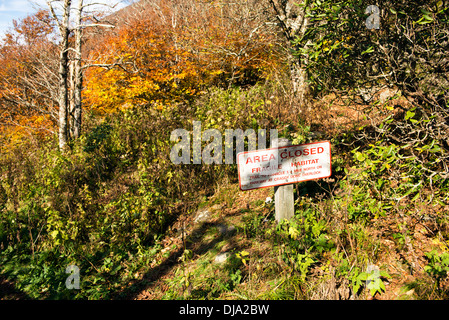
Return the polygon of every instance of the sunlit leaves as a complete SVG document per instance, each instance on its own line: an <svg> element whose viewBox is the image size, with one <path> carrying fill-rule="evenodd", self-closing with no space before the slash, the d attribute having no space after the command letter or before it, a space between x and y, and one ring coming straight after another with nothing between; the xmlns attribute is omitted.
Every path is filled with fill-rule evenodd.
<svg viewBox="0 0 449 320"><path fill-rule="evenodd" d="M272 44L274 37L268 33L256 32L254 28L240 29L223 17L223 13L216 6L210 5L198 7L198 4L190 3L189 8L198 14L194 16L190 13L181 15L169 1L162 1L157 10L146 9L145 14L119 27L113 32L107 34L91 55L91 63L102 66L87 69L85 96L87 104L97 111L110 112L128 106L151 105L157 109L162 109L166 106L189 100L211 85L221 85L253 83L259 79L268 77L271 71L280 63Z"/></svg>
<svg viewBox="0 0 449 320"><path fill-rule="evenodd" d="M108 69L98 67L90 69L87 73L86 99L90 102L92 107L105 112L111 112L123 105L131 105L135 106L152 102L161 101L167 102L179 99L194 92L197 84L195 80L197 73L195 66L191 61L191 55L184 50L177 48L175 43L166 40L166 33L162 30L158 30L148 21L136 21L134 25L122 28L119 32L108 37L100 50L104 50L96 63L101 64L116 64L118 65Z"/></svg>

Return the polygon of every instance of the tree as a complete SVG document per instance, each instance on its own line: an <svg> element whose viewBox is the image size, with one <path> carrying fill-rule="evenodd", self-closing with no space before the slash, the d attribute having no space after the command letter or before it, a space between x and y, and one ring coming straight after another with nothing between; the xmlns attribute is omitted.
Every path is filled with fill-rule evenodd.
<svg viewBox="0 0 449 320"><path fill-rule="evenodd" d="M35 14L20 21L14 21L14 29L7 33L0 50L2 63L0 68L2 88L0 92L2 101L2 108L1 120L3 124L11 125L17 128L38 129L53 132L53 127L58 127L59 146L62 151L70 139L79 137L81 130L83 78L84 70L91 66L83 61L85 36L83 31L87 28L100 27L113 27L109 24L99 23L85 10L96 3L79 0L73 6L71 1L54 0L47 2L48 10L40 10ZM71 11L75 11L74 20L71 16Z"/></svg>
<svg viewBox="0 0 449 320"><path fill-rule="evenodd" d="M58 27L60 39L59 80L59 120L58 124L59 130L59 148L63 151L69 139L79 137L81 133L83 75L84 69L90 67L89 65L82 66L83 29L91 27L113 27L112 25L99 23L89 23L90 18L83 15L86 8L93 5L97 5L97 3L86 3L82 0L77 1L75 21L75 27L70 27L70 16L72 8L72 0L47 0L47 5ZM59 19L53 3L62 3L62 19ZM70 67L69 51L74 51L74 64ZM70 36L73 31L74 35L74 48L70 47ZM82 22L88 21L88 24ZM72 94L69 98L69 92ZM73 89L70 92L69 88ZM109 6L114 7L115 5Z"/></svg>
<svg viewBox="0 0 449 320"><path fill-rule="evenodd" d="M215 85L228 87L232 85L248 85L265 78L278 63L277 53L273 48L273 34L265 31L268 26L260 15L253 13L253 6L257 1L238 2L222 1L215 3L202 3L195 1L153 0L139 2L108 19L122 21L114 32L104 34L101 42L92 53L90 60L99 67L88 71L86 97L90 104L98 110L109 112L120 106L133 106L145 104L151 104L158 108L191 99L208 86Z"/></svg>
<svg viewBox="0 0 449 320"><path fill-rule="evenodd" d="M84 70L93 66L88 62L83 64L83 47L86 41L86 38L93 35L88 33L85 36L84 29L99 28L106 29L115 28L114 24L98 22L100 21L94 16L102 14L93 12L95 13L90 14L86 12L89 7L98 5L98 3L89 3L82 0L78 0L77 5L75 9L76 13L75 18L75 26L73 27L74 37L74 46L73 50L74 54L71 82L72 81L72 105L70 109L71 121L71 137L77 139L81 135L82 113L82 96L84 76ZM118 2L108 5L104 4L100 4L105 7L114 8L117 6Z"/></svg>
<svg viewBox="0 0 449 320"><path fill-rule="evenodd" d="M74 29L75 42L74 51L74 66L72 69L73 76L72 77L72 89L73 95L72 102L73 100L72 106L70 110L72 120L71 125L71 133L72 137L76 139L80 136L81 132L82 116L82 93L83 81L82 58L82 38L83 34L82 25L82 15L84 7L84 0L78 0L78 6L76 9L76 21L77 25Z"/></svg>
<svg viewBox="0 0 449 320"><path fill-rule="evenodd" d="M57 105L57 70L55 60L57 53L57 47L54 43L54 24L48 11L40 10L36 13L19 21L13 21L13 29L7 32L0 48L0 120L4 130L9 127L18 132L23 129L35 132L51 132L58 116Z"/></svg>
<svg viewBox="0 0 449 320"><path fill-rule="evenodd" d="M58 27L60 38L60 48L58 76L59 76L58 89L59 118L58 121L58 138L60 150L64 150L68 141L68 106L69 108L68 91L69 63L68 55L69 49L69 42L70 28L69 26L70 18L71 0L63 0L62 15L62 20L59 19L56 13L52 3L60 1L53 1L47 0L48 7Z"/></svg>
<svg viewBox="0 0 449 320"><path fill-rule="evenodd" d="M156 25L152 19L137 19L128 26L122 26L115 31L107 34L98 45L97 49L91 53L92 68L87 71L86 96L86 101L94 108L108 113L125 106L134 106L151 103L160 109L164 105L178 101L183 98L187 98L195 93L197 71L187 52L175 46L167 37L167 30Z"/></svg>
<svg viewBox="0 0 449 320"><path fill-rule="evenodd" d="M298 54L306 59L311 83L317 95L322 95L333 92L351 99L354 103L378 105L379 101L377 97L380 88L385 87L407 99L408 107L386 101L388 109L399 109L394 119L392 113L388 114L389 120L381 125L372 119L372 132L397 144L404 144L425 150L432 150L431 155L440 158L435 163L443 170L448 170L449 148L449 61L447 57L447 49L449 42L449 7L447 1L413 1L405 0L395 1L385 0L377 2L380 25L378 29L368 28L367 20L373 13L366 10L372 3L365 1L346 0L342 1L317 1L310 1L310 26L304 36L296 38ZM414 155L423 163L428 162L429 152L422 152ZM436 169L425 168L422 175L435 176Z"/></svg>
<svg viewBox="0 0 449 320"><path fill-rule="evenodd" d="M301 46L307 46L309 42L294 42L295 39L302 39L308 30L309 26L309 10L310 0L303 0L299 2L288 0L268 0L272 8L279 27L283 36L287 42L287 52L293 88L293 92L298 98L299 103L302 105L307 103L309 92L307 68L308 60L306 55L301 60L294 54L300 52Z"/></svg>

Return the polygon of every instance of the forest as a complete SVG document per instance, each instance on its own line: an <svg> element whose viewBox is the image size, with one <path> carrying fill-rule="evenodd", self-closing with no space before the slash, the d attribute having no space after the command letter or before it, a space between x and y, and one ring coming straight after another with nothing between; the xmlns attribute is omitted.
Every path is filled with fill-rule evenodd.
<svg viewBox="0 0 449 320"><path fill-rule="evenodd" d="M92 10L89 0L53 0L23 19L13 21L13 26L0 41L0 299L11 300L200 300L444 300L449 298L449 4L447 0L135 0L123 9L109 13ZM172 135L177 129L195 136L195 123L201 123L200 131L213 129L225 136L226 129L263 130L288 139L295 145L329 140L332 152L332 175L327 178L294 183L294 218L275 222L273 187L241 191L236 161L224 163L193 161L174 163L170 153L178 141ZM209 140L203 136L200 149L207 153ZM231 139L231 158L238 152ZM245 138L245 151L252 143Z"/></svg>

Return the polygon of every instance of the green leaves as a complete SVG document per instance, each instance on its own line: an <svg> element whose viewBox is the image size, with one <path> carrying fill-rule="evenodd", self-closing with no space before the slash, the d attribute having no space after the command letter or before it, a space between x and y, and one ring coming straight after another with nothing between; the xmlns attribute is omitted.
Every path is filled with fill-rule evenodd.
<svg viewBox="0 0 449 320"><path fill-rule="evenodd" d="M312 208L302 208L301 212L296 214L294 219L288 220L283 220L278 229L278 234L284 238L289 247L289 254L286 256L293 255L288 260L297 259L297 254L302 254L304 250L308 251L311 255L311 259L321 254L334 248L335 244L328 235L327 225L326 221L320 218L318 212Z"/></svg>
<svg viewBox="0 0 449 320"><path fill-rule="evenodd" d="M374 48L373 46L369 46L368 49L367 49L360 54L363 55L374 52Z"/></svg>
<svg viewBox="0 0 449 320"><path fill-rule="evenodd" d="M422 25L432 23L434 20L433 15L431 12L424 10L426 9L421 9L422 14L423 14L421 18L417 21L414 23Z"/></svg>
<svg viewBox="0 0 449 320"><path fill-rule="evenodd" d="M417 201L426 201L422 191L430 186L443 185L444 179L440 179L438 175L434 175L432 179L423 177L422 173L428 170L440 170L439 167L444 149L439 145L437 140L430 140L428 144L418 143L414 145L408 144L398 145L381 139L362 148L358 147L352 150L354 164L351 170L345 169L346 178L341 181L343 189L350 185L351 191L351 196L345 203L345 207L351 220L376 218L383 217L397 210L404 210L415 205ZM438 198L427 195L428 202L439 203ZM399 179L391 179L392 175L400 177ZM409 116L412 117L414 112L410 111ZM402 203L401 199L409 199ZM389 125L384 130L390 130ZM422 162L424 157L427 162ZM435 190L435 196L439 191Z"/></svg>
<svg viewBox="0 0 449 320"><path fill-rule="evenodd" d="M426 253L425 254L429 262L427 266L424 267L425 272L429 274L433 278L436 280L437 286L439 289L440 281L448 275L449 269L449 253L446 252L440 253L434 250Z"/></svg>
<svg viewBox="0 0 449 320"><path fill-rule="evenodd" d="M406 119L406 121L410 119L412 120L410 121L415 120L410 118L412 118L417 114L414 112L415 108L413 108L409 110L408 109L404 118L405 121Z"/></svg>
<svg viewBox="0 0 449 320"><path fill-rule="evenodd" d="M354 156L357 161L362 162L366 160L366 157L360 152L356 152Z"/></svg>
<svg viewBox="0 0 449 320"><path fill-rule="evenodd" d="M373 296L377 293L381 294L381 293L385 291L385 285L382 280L381 277L390 277L387 272L381 271L380 273L376 272L367 275L366 280L367 284L367 288L369 289L372 296Z"/></svg>
<svg viewBox="0 0 449 320"><path fill-rule="evenodd" d="M302 281L304 281L307 275L309 268L313 265L314 261L308 253L304 253L306 254L298 254L296 257L296 268L300 273L300 277Z"/></svg>
<svg viewBox="0 0 449 320"><path fill-rule="evenodd" d="M362 272L353 276L352 281L353 285L352 288L354 293L358 293L364 284L368 290L369 289L371 295L374 296L376 293L381 294L386 291L385 285L382 278L392 278L387 272L375 269L370 272Z"/></svg>

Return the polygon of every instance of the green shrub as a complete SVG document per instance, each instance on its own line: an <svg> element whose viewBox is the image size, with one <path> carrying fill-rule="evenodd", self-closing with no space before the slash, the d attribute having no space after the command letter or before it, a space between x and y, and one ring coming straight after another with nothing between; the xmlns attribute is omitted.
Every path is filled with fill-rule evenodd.
<svg viewBox="0 0 449 320"><path fill-rule="evenodd" d="M233 129L237 126L258 128L258 121L264 116L262 87L256 87L246 92L237 88L229 91L215 89L192 105L180 104L162 111L155 110L148 106L131 109L103 118L88 113L85 120L86 128L83 135L70 143L70 150L64 153L59 152L53 140L39 146L30 144L28 148L22 148L9 155L0 157L0 241L2 248L10 248L0 253L3 262L1 271L15 279L21 288L33 298L106 298L119 289L121 284L154 253L151 249L157 247L156 239L160 237L178 214L192 210L199 200L198 193L211 194L217 179L235 173L235 166L203 165L174 165L170 159L170 133L177 128L190 129L192 120L202 120L204 130L216 126L219 114ZM65 268L70 264L76 264L82 272L81 283L83 290L72 292L65 288ZM250 116L254 110L257 116Z"/></svg>

